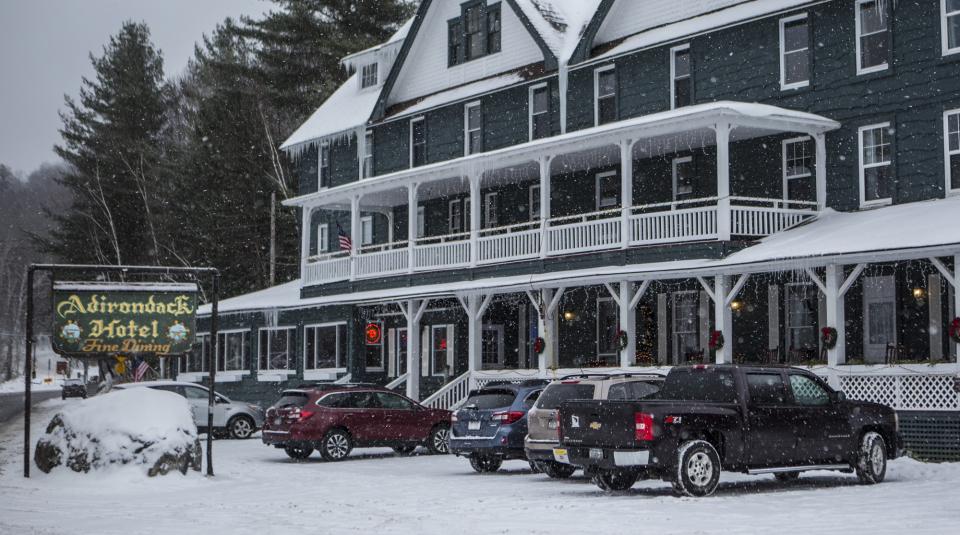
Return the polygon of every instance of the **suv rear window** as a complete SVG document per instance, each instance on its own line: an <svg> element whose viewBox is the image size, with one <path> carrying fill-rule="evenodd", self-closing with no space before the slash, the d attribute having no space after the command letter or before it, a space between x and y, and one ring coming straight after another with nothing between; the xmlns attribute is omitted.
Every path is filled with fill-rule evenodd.
<svg viewBox="0 0 960 535"><path fill-rule="evenodd" d="M613 400L637 400L647 398L657 393L660 389L660 382L650 383L642 381L630 381L611 385L608 390L608 399Z"/></svg>
<svg viewBox="0 0 960 535"><path fill-rule="evenodd" d="M284 392L281 397L273 406L277 408L290 407L303 407L309 401L309 397L306 393L292 392Z"/></svg>
<svg viewBox="0 0 960 535"><path fill-rule="evenodd" d="M565 383L553 383L546 388L539 397L536 407L540 409L559 409L560 405L565 401L579 399L593 399L595 390L595 386L591 384Z"/></svg>
<svg viewBox="0 0 960 535"><path fill-rule="evenodd" d="M668 375L660 392L657 397L661 399L688 401L704 401L728 403L737 401L736 383L732 372L714 367L683 369L674 369Z"/></svg>
<svg viewBox="0 0 960 535"><path fill-rule="evenodd" d="M471 394L466 402L464 406L476 406L477 409L482 410L501 408L508 407L513 404L516 395L513 391L507 390L481 390Z"/></svg>

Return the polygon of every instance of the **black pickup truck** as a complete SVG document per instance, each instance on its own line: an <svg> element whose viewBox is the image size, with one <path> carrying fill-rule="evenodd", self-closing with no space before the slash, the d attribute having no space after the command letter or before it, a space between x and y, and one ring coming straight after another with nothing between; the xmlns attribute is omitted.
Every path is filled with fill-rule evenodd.
<svg viewBox="0 0 960 535"><path fill-rule="evenodd" d="M842 392L835 392L821 378L805 370L787 367L755 367L735 365L699 365L672 368L657 398L637 401L567 401L560 406L560 446L554 450L555 460L582 467L603 490L626 490L640 478L657 478L671 482L678 493L691 496L712 495L718 484L721 470L753 474L772 473L780 480L789 480L808 470L835 470L856 473L863 484L881 483L885 476L887 460L897 457L901 446L896 411L880 404L847 400Z"/></svg>

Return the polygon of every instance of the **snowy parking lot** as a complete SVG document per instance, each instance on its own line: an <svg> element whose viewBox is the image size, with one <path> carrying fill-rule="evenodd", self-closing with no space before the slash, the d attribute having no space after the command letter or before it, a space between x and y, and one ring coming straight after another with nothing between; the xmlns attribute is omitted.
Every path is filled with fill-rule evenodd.
<svg viewBox="0 0 960 535"><path fill-rule="evenodd" d="M614 533L701 534L804 533L939 534L956 533L960 522L960 509L955 505L960 485L960 464L924 464L904 458L890 464L886 483L870 487L857 485L855 476L822 472L806 474L797 483L778 483L770 476L743 476L725 473L716 496L700 499L673 497L669 485L658 481L640 482L627 492L607 495L579 474L569 481L555 481L530 471L525 462L509 462L495 475L476 475L465 460L449 456L418 455L410 458L396 457L391 450L357 450L349 460L338 463L323 463L316 454L304 463L292 463L282 451L263 446L259 440L215 442L215 479L194 472L145 480L141 471L121 470L105 476L81 475L62 470L45 475L34 467L32 479L22 479L22 424L17 419L0 430L0 533L142 534L199 532L240 534L287 533ZM77 400L43 402L36 411L36 437L58 407Z"/></svg>

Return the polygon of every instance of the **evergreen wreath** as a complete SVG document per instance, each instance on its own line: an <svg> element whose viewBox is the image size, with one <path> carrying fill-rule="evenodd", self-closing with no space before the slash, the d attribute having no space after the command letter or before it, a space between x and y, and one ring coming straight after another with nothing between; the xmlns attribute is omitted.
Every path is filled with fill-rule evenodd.
<svg viewBox="0 0 960 535"><path fill-rule="evenodd" d="M615 341L618 351L622 351L627 348L628 344L628 336L625 331L621 330L617 334Z"/></svg>
<svg viewBox="0 0 960 535"><path fill-rule="evenodd" d="M821 329L821 338L823 346L826 350L831 350L835 348L838 342L838 333L836 329L828 326Z"/></svg>

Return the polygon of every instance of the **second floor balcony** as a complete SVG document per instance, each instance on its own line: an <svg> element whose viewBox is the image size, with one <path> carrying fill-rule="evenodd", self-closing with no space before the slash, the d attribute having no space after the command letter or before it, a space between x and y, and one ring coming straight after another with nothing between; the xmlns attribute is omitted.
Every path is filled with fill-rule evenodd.
<svg viewBox="0 0 960 535"><path fill-rule="evenodd" d="M291 204L304 207L303 276L304 286L540 260L659 245L757 239L789 228L814 217L826 202L826 132L839 127L836 122L817 116L764 105L720 102L665 112L499 150L381 176L295 199Z"/></svg>

